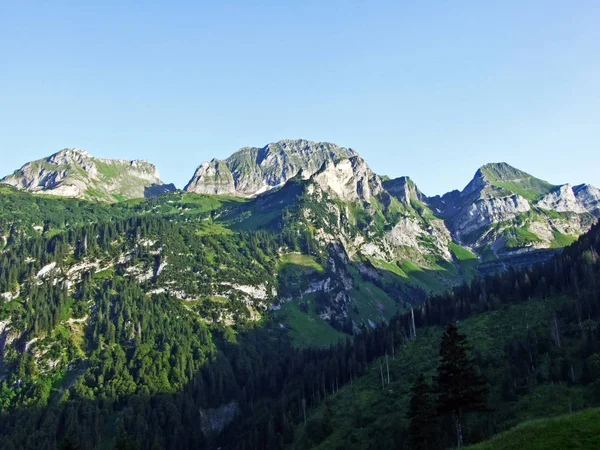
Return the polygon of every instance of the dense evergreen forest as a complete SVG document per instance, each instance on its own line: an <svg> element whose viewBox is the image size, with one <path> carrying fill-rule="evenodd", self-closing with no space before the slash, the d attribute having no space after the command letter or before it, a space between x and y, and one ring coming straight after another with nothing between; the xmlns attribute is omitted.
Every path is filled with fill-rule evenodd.
<svg viewBox="0 0 600 450"><path fill-rule="evenodd" d="M476 349L471 354L477 371L490 384L486 413L464 418L464 440L470 443L487 438L515 419L507 407L543 385L581 386L588 394L585 406L600 405L600 261L600 225L546 263L522 270L511 269L486 277L475 277L471 282L413 304L387 321L355 330L339 325L347 336L328 348L298 348L282 326L267 315L259 321L250 321L244 298L234 298L224 307L222 299L209 296L213 286L227 283L277 285L275 265L282 248L313 256L318 263L328 259L328 250L319 247L310 231L283 226L279 231L208 231L204 222L215 214L210 208L182 218L164 199L109 207L81 202L22 197L20 192L2 214L3 251L0 255L0 292L8 293L0 310L0 321L20 333L1 332L3 352L0 356L0 447L7 449L105 448L136 449L232 448L249 449L327 446L334 431L336 399L374 374L383 391L390 382L389 360L398 361L425 335L437 353L441 327L471 319L540 301L550 309L550 327L535 326L535 317L518 317L528 330L524 337L510 340L492 359ZM381 448L412 448L407 421L391 425L370 439L370 446ZM203 302L183 301L171 291L151 288L166 275L180 290L211 298ZM455 433L443 417L437 425L440 445L453 445ZM103 261L124 258L148 270L137 275L118 264L105 269ZM343 411L359 430L378 430L357 411ZM340 448L364 448L364 441L341 440L334 445ZM423 367L422 387L433 384L431 367ZM438 355L414 354L410 358L428 358L435 368ZM45 275L59 270L61 278ZM389 292L405 293L398 285ZM65 207L59 212L52 208L59 203ZM149 242L160 241L161 251ZM31 227L43 222L41 231ZM410 394L400 401L408 404ZM68 271L77 266L76 276Z"/></svg>

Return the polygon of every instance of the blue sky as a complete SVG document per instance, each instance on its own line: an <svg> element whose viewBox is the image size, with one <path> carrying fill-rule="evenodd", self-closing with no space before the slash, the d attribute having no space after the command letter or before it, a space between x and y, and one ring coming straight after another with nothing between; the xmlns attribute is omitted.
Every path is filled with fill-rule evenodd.
<svg viewBox="0 0 600 450"><path fill-rule="evenodd" d="M64 147L80 147L97 156L149 160L157 165L163 179L182 188L202 160L225 157L244 145L258 146L287 137L329 141L357 149L376 172L393 176L410 175L428 196L464 186L482 163L502 160L554 183L600 182L600 1L461 1L419 2L405 1L201 2L80 1L0 2L0 174L8 174L29 160L44 157Z"/></svg>

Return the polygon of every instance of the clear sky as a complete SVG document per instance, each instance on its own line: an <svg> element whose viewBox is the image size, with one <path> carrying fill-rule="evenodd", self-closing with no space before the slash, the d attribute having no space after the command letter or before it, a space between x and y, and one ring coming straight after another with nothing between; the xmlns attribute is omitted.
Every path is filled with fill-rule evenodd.
<svg viewBox="0 0 600 450"><path fill-rule="evenodd" d="M0 0L0 174L7 174L28 161L46 156L65 147L82 147L95 156L131 159L148 159L157 165L163 179L182 188L202 160L225 157L242 146L260 146L284 138L303 138L333 142L357 149L377 173L393 176L410 175L428 196L464 186L481 164L502 160L554 183L590 183L600 186L600 2L596 0L484 1L212 1L49 1L27 2Z"/></svg>

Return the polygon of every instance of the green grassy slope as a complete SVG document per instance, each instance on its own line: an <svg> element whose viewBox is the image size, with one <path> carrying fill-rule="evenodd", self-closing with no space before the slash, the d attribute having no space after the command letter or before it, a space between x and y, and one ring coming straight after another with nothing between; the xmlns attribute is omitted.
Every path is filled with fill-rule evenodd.
<svg viewBox="0 0 600 450"><path fill-rule="evenodd" d="M500 434L488 441L472 446L466 447L465 450L551 450L560 449L583 450L600 448L600 409L590 409L584 411L552 418L534 420L523 423L510 430Z"/></svg>
<svg viewBox="0 0 600 450"><path fill-rule="evenodd" d="M453 242L452 241L449 245L451 251L454 257L457 261L461 272L462 278L467 282L471 281L477 272L477 265L479 264L479 260L477 256L467 249Z"/></svg>
<svg viewBox="0 0 600 450"><path fill-rule="evenodd" d="M548 193L556 186L513 167L505 163L494 163L484 165L481 169L484 174L491 184L505 190L522 196L529 200L536 200Z"/></svg>
<svg viewBox="0 0 600 450"><path fill-rule="evenodd" d="M283 304L281 309L275 313L276 320L281 320L284 326L288 329L288 333L296 347L327 347L338 342L341 339L345 339L349 336L335 329L315 313L314 308L314 303L311 303L307 312L301 311L297 302L294 301Z"/></svg>

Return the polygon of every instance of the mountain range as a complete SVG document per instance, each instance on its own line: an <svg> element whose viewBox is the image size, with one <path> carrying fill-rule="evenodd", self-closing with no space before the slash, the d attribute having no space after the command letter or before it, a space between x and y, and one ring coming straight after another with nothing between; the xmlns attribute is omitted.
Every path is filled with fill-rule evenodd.
<svg viewBox="0 0 600 450"><path fill-rule="evenodd" d="M598 289L600 238L600 192L592 186L553 185L501 162L482 166L464 189L433 197L425 196L408 176L393 179L376 174L355 150L303 140L286 140L259 148L243 148L223 161L202 162L183 191L163 182L150 162L99 159L71 148L27 164L2 180L0 195L0 448L408 448L406 411L412 383L424 372L430 379L436 367L441 326L456 321L475 343L474 356L492 386L493 419L475 418L464 425L471 440L480 440L526 417L600 404L600 365Z"/></svg>
<svg viewBox="0 0 600 450"><path fill-rule="evenodd" d="M243 277L226 271L219 275L219 281L203 288L206 293L235 303L210 306L219 312L216 320L231 324L239 320L239 299L243 302L244 315L258 321L267 309L289 308L289 300L318 293L323 303L312 313L327 326L337 328L352 316L350 328L387 319L396 312L394 296L412 304L426 293L441 292L461 282L511 266L527 266L546 259L588 230L600 218L600 191L589 185L553 185L502 162L483 165L464 189L433 197L425 196L408 176L391 179L375 174L357 151L332 144L298 140L284 140L261 148L245 147L225 160L201 163L183 192L161 181L154 166L147 162L98 159L79 149L63 150L47 158L29 163L0 181L27 192L97 201L130 208L123 200L146 197L155 199L137 206L161 215L179 215L178 221L204 216L227 232L270 232L285 236L308 256L284 257L275 269L264 266L264 275ZM121 268L131 277L147 285L147 292L165 292L187 301L198 297L195 277L180 273L182 267L193 272L193 265L185 261L172 245L151 236L144 241L148 252L160 253L160 263L150 259L133 262L131 255L141 243L135 241L115 259L105 259L104 267ZM66 267L54 272L73 284L83 269ZM88 260L83 268L103 266L100 262ZM365 291L371 293L371 301L363 297Z"/></svg>
<svg viewBox="0 0 600 450"><path fill-rule="evenodd" d="M264 197L270 191L282 189L292 179L303 180L305 186L314 186L305 193L314 196L315 187L333 199L349 204L363 204L370 215L370 223L362 223L362 219L352 214L352 208L340 208L335 204L330 205L340 217L339 226L345 221L363 226L364 239L359 242L346 236L348 251L389 259L393 256L417 252L419 256L433 255L450 261L453 257L452 246L457 245L465 248L485 264L537 250L558 248L570 243L600 217L600 190L590 185L553 185L504 163L493 163L482 166L462 191L455 190L442 196L426 197L408 177L392 179L374 174L355 150L328 143L299 140L283 140L263 147L244 147L224 160L214 160L200 164L183 190L193 193L254 199L255 203L268 202ZM156 167L145 161L131 161L94 158L81 149L64 149L47 158L31 162L0 181L30 192L113 202L134 198L153 197L175 189L174 185L161 182ZM373 246L371 241L376 227L383 228L381 245Z"/></svg>

